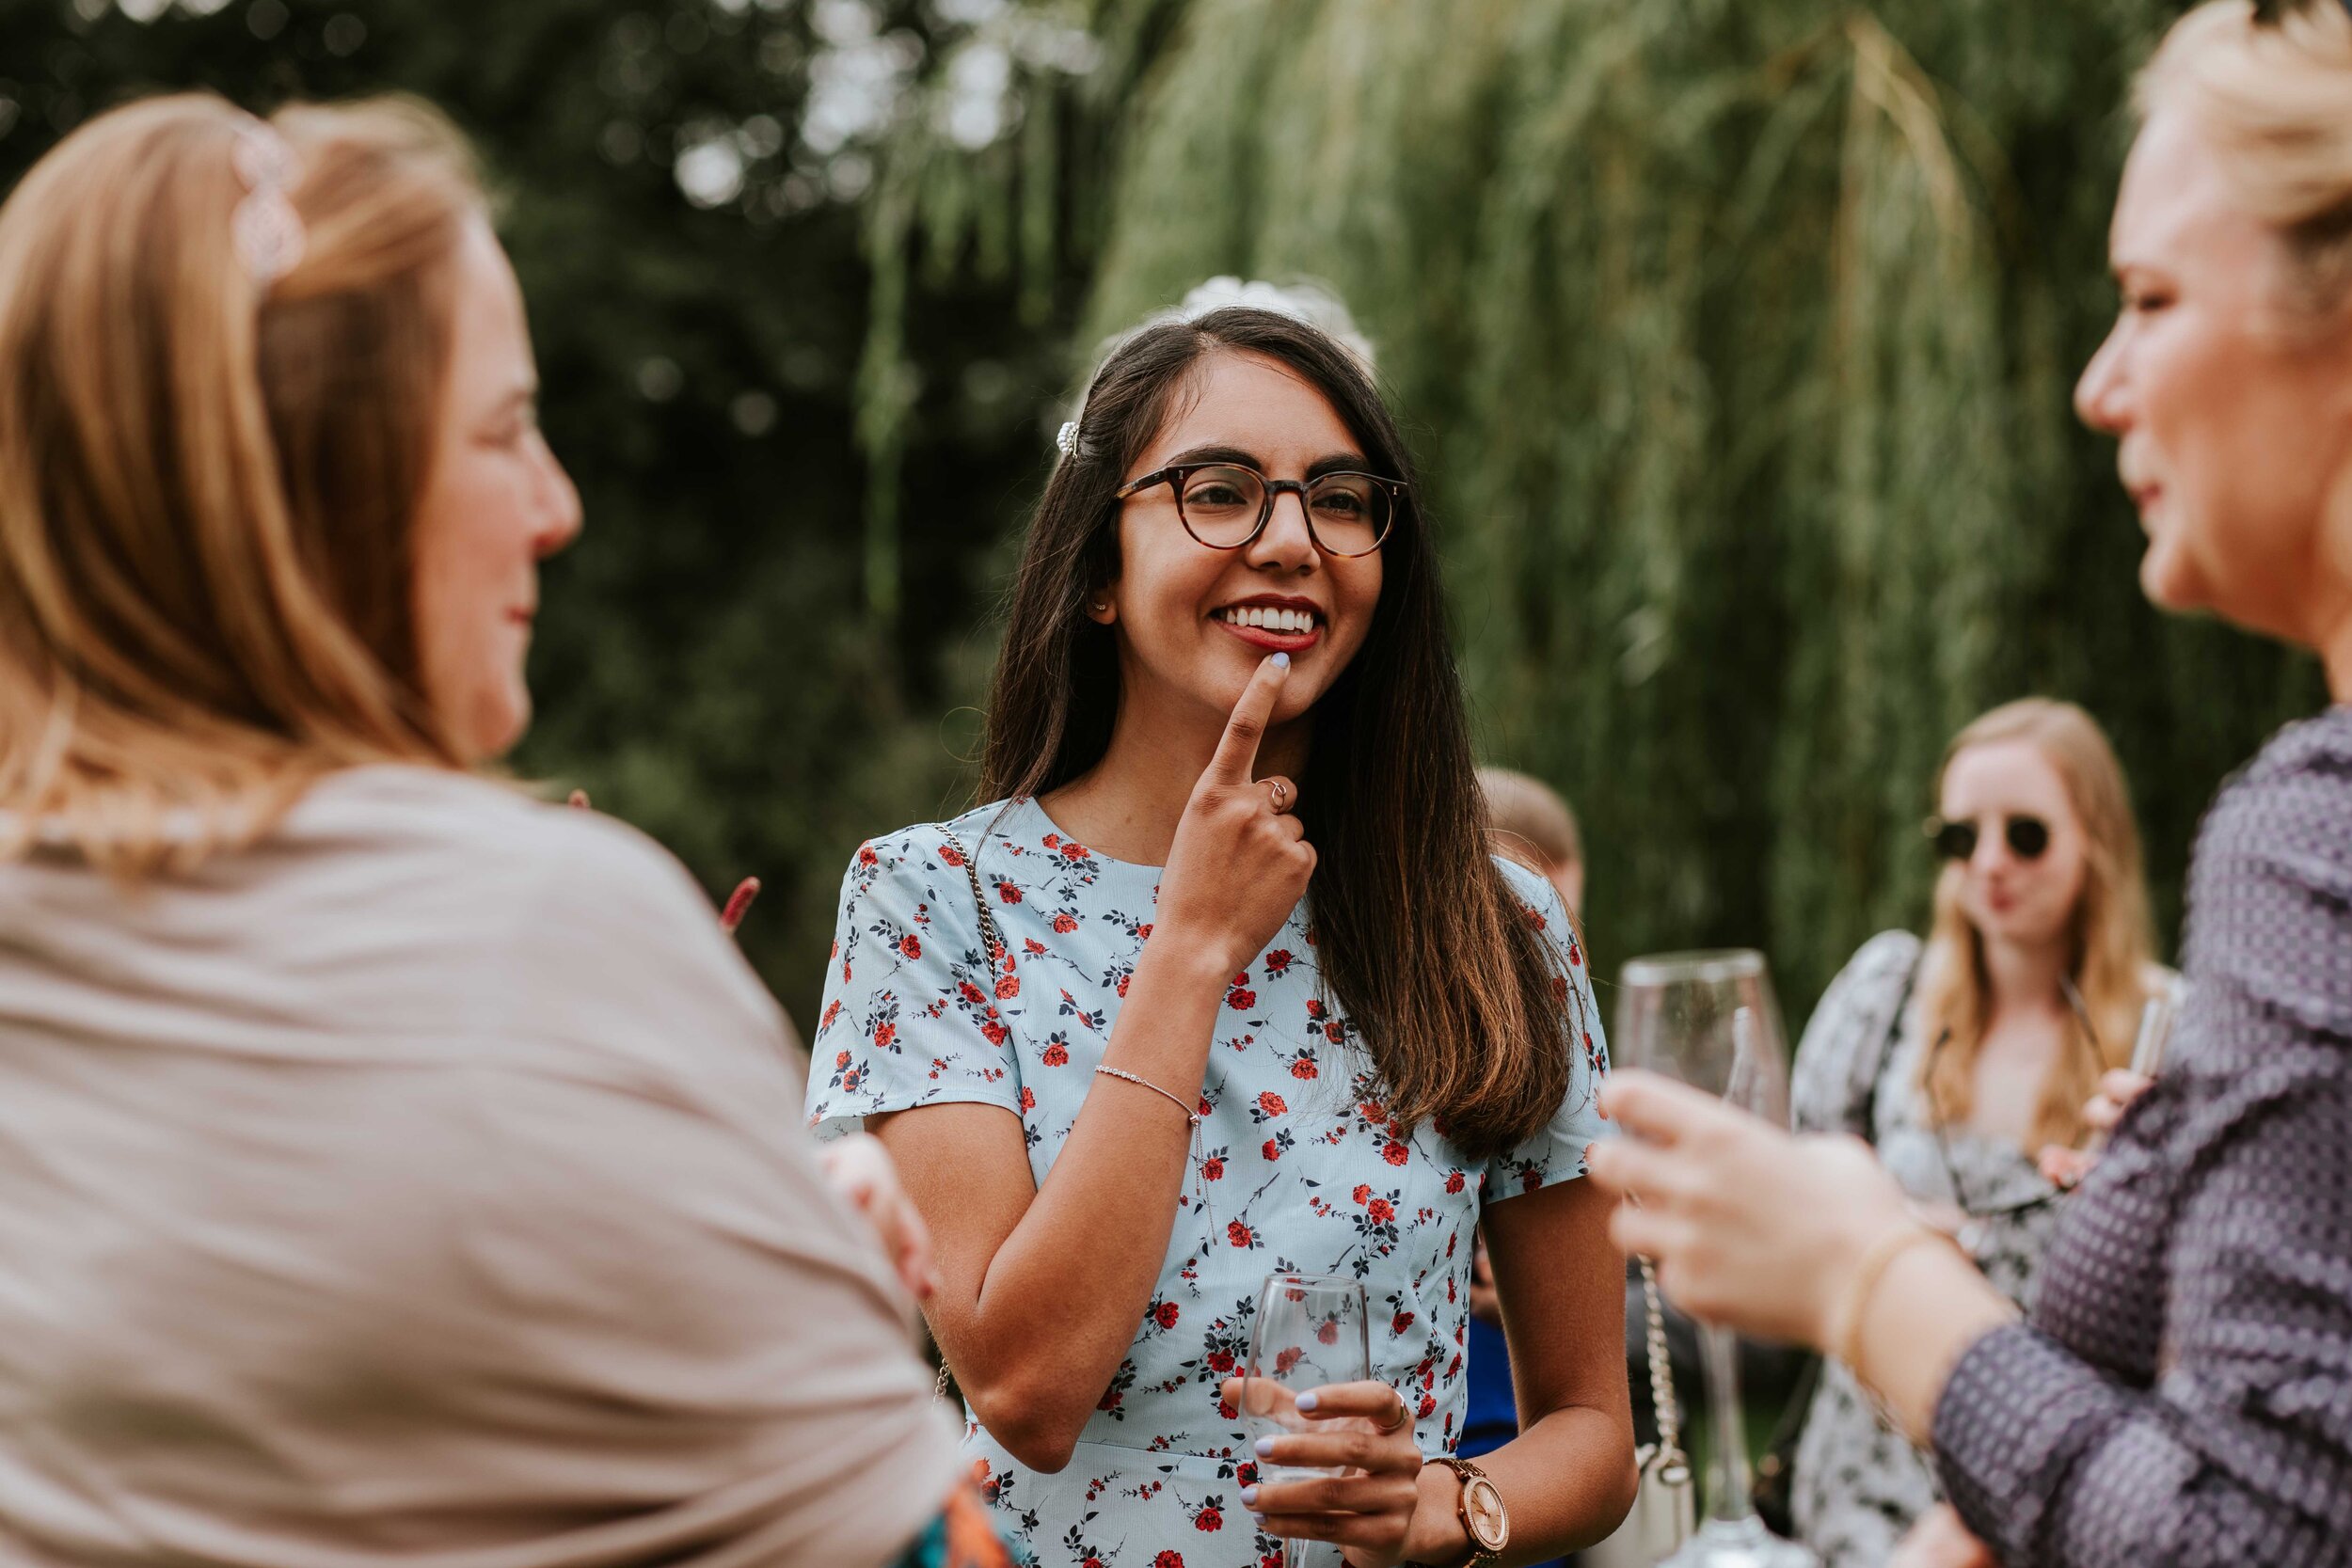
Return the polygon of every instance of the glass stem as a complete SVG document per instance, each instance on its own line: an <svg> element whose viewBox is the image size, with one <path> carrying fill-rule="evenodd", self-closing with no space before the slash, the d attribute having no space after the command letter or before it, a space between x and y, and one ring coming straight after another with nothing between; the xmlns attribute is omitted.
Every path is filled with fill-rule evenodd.
<svg viewBox="0 0 2352 1568"><path fill-rule="evenodd" d="M1704 1324L1700 1329L1710 1413L1710 1456L1708 1515L1710 1520L1739 1522L1753 1518L1751 1473L1739 1383L1737 1338L1730 1330Z"/></svg>

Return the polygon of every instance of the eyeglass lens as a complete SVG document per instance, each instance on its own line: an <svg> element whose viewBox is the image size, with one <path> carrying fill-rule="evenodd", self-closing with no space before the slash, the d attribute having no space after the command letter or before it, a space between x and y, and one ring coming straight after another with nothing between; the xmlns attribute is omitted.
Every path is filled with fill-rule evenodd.
<svg viewBox="0 0 2352 1568"><path fill-rule="evenodd" d="M1196 469L1184 476L1176 488L1180 515L1187 531L1201 544L1219 548L1234 548L1249 541L1269 511L1269 486L1263 475L1241 466L1216 466ZM1378 546L1390 527L1392 503L1388 487L1367 475L1343 472L1323 475L1304 484L1303 499L1312 537L1327 553L1339 556L1366 555Z"/></svg>
<svg viewBox="0 0 2352 1568"><path fill-rule="evenodd" d="M2049 842L2049 828L2042 818L2019 814L2004 819L2004 837L2012 854L2021 861L2034 861L2046 851ZM1979 840L1979 829L1974 820L1943 821L1935 830L1932 840L1938 854L1947 860L1964 861L1973 858Z"/></svg>

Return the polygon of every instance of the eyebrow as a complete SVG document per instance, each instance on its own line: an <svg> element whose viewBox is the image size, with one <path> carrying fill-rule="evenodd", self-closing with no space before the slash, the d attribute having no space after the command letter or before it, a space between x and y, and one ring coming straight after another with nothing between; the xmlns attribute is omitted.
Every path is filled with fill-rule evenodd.
<svg viewBox="0 0 2352 1568"><path fill-rule="evenodd" d="M1266 467L1257 455L1241 448L1220 445L1212 445L1191 449L1173 457L1164 467L1171 467L1198 464L1228 464L1246 467L1263 474ZM1304 477L1310 481L1334 471L1364 471L1370 460L1360 452L1347 451L1327 454L1315 459L1305 467Z"/></svg>

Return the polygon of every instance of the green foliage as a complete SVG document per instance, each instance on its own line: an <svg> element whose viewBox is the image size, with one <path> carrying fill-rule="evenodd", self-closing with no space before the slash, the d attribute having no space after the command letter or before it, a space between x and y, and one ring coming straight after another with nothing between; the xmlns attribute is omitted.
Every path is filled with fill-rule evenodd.
<svg viewBox="0 0 2352 1568"><path fill-rule="evenodd" d="M2069 383L2105 328L2104 229L2124 143L2128 71L2177 8L2157 1L1884 0L1876 6L1717 0L1103 0L1095 27L1161 44L1109 62L1070 100L1064 140L1089 162L1047 172L1072 210L1106 214L1068 232L1101 258L1075 307L1088 344L1216 273L1327 280L1353 306L1422 450L1487 750L1560 784L1585 815L1602 953L1732 941L1765 945L1798 1012L1873 928L1923 922L1931 863L1916 831L1947 736L1975 712L2028 690L2077 698L2110 726L2131 773L2169 922L2195 818L2220 777L2274 725L2321 701L2309 663L2211 627L2162 620L2136 592L2137 530L2113 482L2111 448L2073 424ZM898 144L887 182L969 187L931 229L882 214L877 243L951 250L991 202L1034 210L1039 191L983 160L913 140Z"/></svg>
<svg viewBox="0 0 2352 1568"><path fill-rule="evenodd" d="M875 622L861 613L865 467L855 451L852 392L869 289L851 175L799 141L813 62L828 48L809 8L680 0L238 0L137 19L102 4L12 0L0 15L0 190L69 128L125 96L206 87L250 107L398 88L441 104L476 138L502 200L501 228L532 309L550 440L582 489L588 524L580 543L549 564L532 676L541 712L515 764L522 775L586 786L597 807L640 825L682 855L715 896L753 873L768 887L740 934L761 974L804 1022L816 1006L841 870L862 838L956 801L970 724L946 713L969 699L985 658L965 644L1002 509L1036 465L1026 357L1039 353L1007 309L934 289L909 312L929 372L900 415L911 571L904 614ZM700 206L681 190L680 157L715 141L740 156L740 190ZM896 24L919 53L922 18L907 7Z"/></svg>

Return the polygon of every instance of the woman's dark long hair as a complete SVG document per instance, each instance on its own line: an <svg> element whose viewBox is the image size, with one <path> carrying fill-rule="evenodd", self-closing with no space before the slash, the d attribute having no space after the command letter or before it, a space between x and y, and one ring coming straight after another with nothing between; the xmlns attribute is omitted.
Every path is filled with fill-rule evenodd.
<svg viewBox="0 0 2352 1568"><path fill-rule="evenodd" d="M1560 1110L1585 1027L1551 942L1533 926L1495 863L1430 539L1416 499L1406 501L1382 548L1383 586L1365 644L1317 705L1297 813L1320 855L1309 895L1322 981L1361 1035L1383 1077L1388 1114L1405 1127L1427 1119L1471 1154L1488 1156L1530 1137ZM1116 491L1204 359L1221 350L1263 355L1298 375L1328 400L1375 469L1418 485L1403 438L1363 368L1324 332L1274 311L1231 308L1141 330L1114 349L1087 393L1075 450L1055 468L1030 530L1009 602L1008 632L993 683L983 755L982 799L1042 795L1093 768L1107 749L1120 695L1115 633L1084 614L1086 599L1119 575Z"/></svg>

